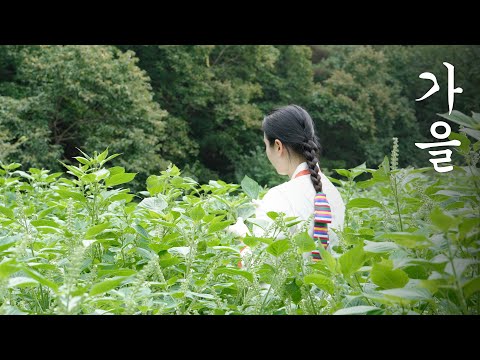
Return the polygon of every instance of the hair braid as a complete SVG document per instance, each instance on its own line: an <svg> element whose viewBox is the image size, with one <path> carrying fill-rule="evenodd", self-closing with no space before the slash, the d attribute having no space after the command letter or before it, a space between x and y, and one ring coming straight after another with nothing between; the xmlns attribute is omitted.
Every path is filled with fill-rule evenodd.
<svg viewBox="0 0 480 360"><path fill-rule="evenodd" d="M305 156L310 173L311 179L316 192L322 192L322 185L321 178L317 164L319 160L318 159L319 148L314 140L315 139L309 139L302 144L304 149L303 154Z"/></svg>

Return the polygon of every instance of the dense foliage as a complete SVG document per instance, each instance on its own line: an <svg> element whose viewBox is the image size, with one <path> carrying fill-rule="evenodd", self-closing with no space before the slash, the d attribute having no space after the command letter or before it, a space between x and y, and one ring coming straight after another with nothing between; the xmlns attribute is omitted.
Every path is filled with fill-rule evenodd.
<svg viewBox="0 0 480 360"><path fill-rule="evenodd" d="M334 169L343 179L332 179L338 186L347 205L346 223L338 245L328 252L320 248L323 260L316 263L305 262L300 253L314 249L316 245L306 232L300 231L285 239L275 240L273 234L298 222L272 211L273 226L262 238L248 237L244 240L253 250L253 256L244 260L244 267L238 268L240 240L224 230L240 216L247 218L255 212L251 200L262 196L266 190L246 176L240 185L215 180L201 185L172 165L158 175L148 176L145 191L133 195L125 186L136 176L119 166L107 166L117 155L108 156L108 150L90 157L86 154L76 157L77 166L65 164L68 175L35 168L23 172L19 163L1 164L0 180L0 311L4 314L450 314L478 314L480 305L480 284L478 254L480 242L480 175L477 166L480 140L472 144L463 132L451 134L451 138L461 139L463 145L458 150L466 162L447 173L436 173L432 167L398 169L398 141L395 137L391 156L386 156L376 169L366 168L365 163L350 169ZM455 120L470 126L479 120L455 114ZM371 174L369 180L357 181L360 174ZM465 127L473 137L478 136L473 128Z"/></svg>
<svg viewBox="0 0 480 360"><path fill-rule="evenodd" d="M478 111L480 78L478 62L480 46L332 46L208 45L154 46L124 45L119 46L0 46L0 159L6 162L20 161L24 166L60 170L59 158L68 163L80 153L77 148L90 152L109 146L110 151L123 154L112 163L138 173L131 187L139 192L149 174L165 169L170 161L182 168L184 173L201 182L219 179L239 183L245 174L258 180L260 184L272 186L284 180L269 167L264 153L260 123L264 115L277 106L296 103L306 108L314 118L323 148L321 167L334 176L331 168L348 168L365 161L369 167L378 164L389 150L390 138L399 137L400 166L429 166L428 153L413 146L415 141L424 142L431 138L429 127L437 115L447 110L447 70L442 62L447 61L455 66L455 84L465 91L455 97L455 109L463 112ZM440 92L421 102L414 102L429 89L432 83L417 77L426 71L435 73L440 85Z"/></svg>

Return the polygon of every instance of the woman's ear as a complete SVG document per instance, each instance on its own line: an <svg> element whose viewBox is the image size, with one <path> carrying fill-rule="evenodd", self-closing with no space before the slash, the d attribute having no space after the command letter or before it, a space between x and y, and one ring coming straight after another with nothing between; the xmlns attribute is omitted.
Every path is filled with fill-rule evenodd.
<svg viewBox="0 0 480 360"><path fill-rule="evenodd" d="M280 140L276 139L274 145L274 150L277 151L281 154L283 151L283 147L284 149L282 142Z"/></svg>

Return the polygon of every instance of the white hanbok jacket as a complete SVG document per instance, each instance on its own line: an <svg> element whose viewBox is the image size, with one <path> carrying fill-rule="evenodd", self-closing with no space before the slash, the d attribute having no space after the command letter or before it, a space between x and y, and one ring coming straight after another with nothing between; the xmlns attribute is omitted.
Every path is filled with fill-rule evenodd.
<svg viewBox="0 0 480 360"><path fill-rule="evenodd" d="M272 188L265 194L262 200L255 200L257 206L254 219L250 219L246 220L253 223L253 236L260 237L265 235L271 237L263 231L274 221L266 214L271 211L283 212L289 217L296 216L300 220L309 221L309 235L313 237L313 219L315 190L309 175L294 177L300 172L308 168L307 162L303 162L297 167L289 181ZM322 190L325 194L330 205L332 214L332 222L328 224L329 240L330 242L329 249L339 240L333 229L342 231L344 226L345 210L345 204L339 191L329 179L320 171L322 186ZM236 224L231 226L229 230L240 236L245 236L249 231L242 219ZM292 232L298 231L302 227L303 222L290 228ZM276 239L284 238L285 234L280 233Z"/></svg>

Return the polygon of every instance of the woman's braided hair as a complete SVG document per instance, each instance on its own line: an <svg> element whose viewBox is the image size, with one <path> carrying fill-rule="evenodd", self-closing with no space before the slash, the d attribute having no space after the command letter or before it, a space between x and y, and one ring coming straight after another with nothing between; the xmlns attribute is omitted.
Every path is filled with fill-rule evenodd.
<svg viewBox="0 0 480 360"><path fill-rule="evenodd" d="M308 112L301 107L296 105L290 105L277 109L265 117L262 123L262 129L271 146L277 138L286 146L287 150L291 149L295 152L305 157L310 172L311 180L316 192L322 192L322 185L319 166L318 166L320 154L322 149L319 140L315 133L315 128L314 123Z"/></svg>

